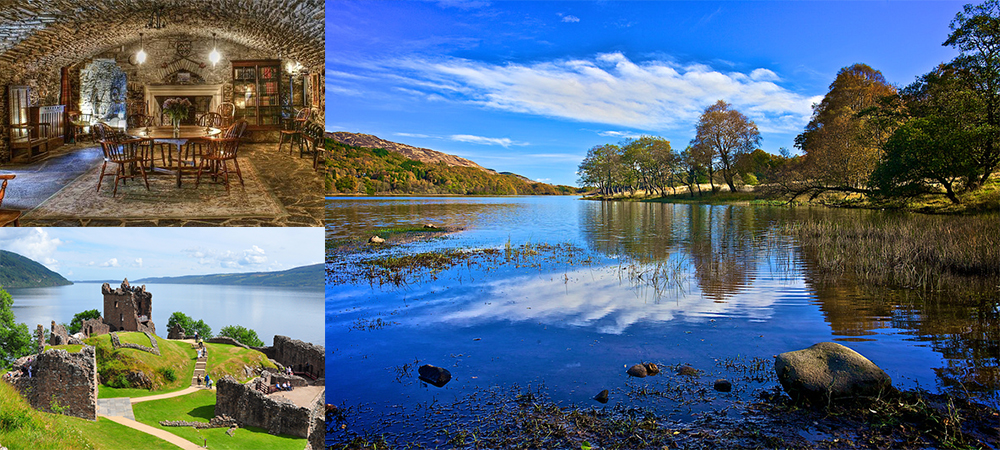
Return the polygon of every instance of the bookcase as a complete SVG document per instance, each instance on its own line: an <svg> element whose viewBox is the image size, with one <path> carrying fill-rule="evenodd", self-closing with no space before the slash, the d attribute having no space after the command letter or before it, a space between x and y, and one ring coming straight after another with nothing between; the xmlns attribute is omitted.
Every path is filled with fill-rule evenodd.
<svg viewBox="0 0 1000 450"><path fill-rule="evenodd" d="M245 60L243 61L232 61L233 81L233 97L231 101L235 106L235 120L243 119L248 121L248 130L277 130L281 127L282 110L280 98L282 93L281 80L281 65L279 60Z"/></svg>

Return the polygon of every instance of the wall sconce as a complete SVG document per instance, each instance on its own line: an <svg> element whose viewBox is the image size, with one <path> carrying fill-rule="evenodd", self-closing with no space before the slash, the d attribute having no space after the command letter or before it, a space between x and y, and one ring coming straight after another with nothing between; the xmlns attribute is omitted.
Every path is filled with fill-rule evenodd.
<svg viewBox="0 0 1000 450"><path fill-rule="evenodd" d="M304 66L301 63L293 61L289 61L286 65L286 72L292 75L298 75L304 70Z"/></svg>
<svg viewBox="0 0 1000 450"><path fill-rule="evenodd" d="M147 58L147 54L144 50L143 37L143 33L139 33L140 37L140 50L136 53L135 57L137 64L143 64Z"/></svg>
<svg viewBox="0 0 1000 450"><path fill-rule="evenodd" d="M214 65L212 66L215 67L217 63L221 60L221 55L217 49L217 44L216 33L213 32L213 50L210 52L209 57L210 62Z"/></svg>

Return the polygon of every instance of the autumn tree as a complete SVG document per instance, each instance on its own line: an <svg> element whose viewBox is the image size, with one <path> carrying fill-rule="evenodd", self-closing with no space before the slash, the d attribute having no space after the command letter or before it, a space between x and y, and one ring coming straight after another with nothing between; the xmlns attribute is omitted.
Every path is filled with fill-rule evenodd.
<svg viewBox="0 0 1000 450"><path fill-rule="evenodd" d="M711 181L716 163L731 191L735 192L734 176L736 172L734 166L740 155L751 152L760 145L761 137L755 123L723 100L719 100L714 104L706 108L696 127L696 136L691 142L692 153L699 158L709 171L709 177Z"/></svg>
<svg viewBox="0 0 1000 450"><path fill-rule="evenodd" d="M854 64L839 71L828 92L821 102L813 106L813 115L804 132L796 137L795 145L805 153L810 170L810 178L827 187L846 187L854 189L865 188L872 172L880 160L880 148L888 135L882 127L873 126L868 118L859 113L880 106L880 98L896 94L895 89L887 83L882 73L864 64Z"/></svg>
<svg viewBox="0 0 1000 450"><path fill-rule="evenodd" d="M976 189L990 177L1000 163L1000 75L1000 3L996 0L989 0L979 5L965 5L963 11L957 14L949 26L952 32L943 45L955 47L962 53L950 63L956 74L956 81L978 99L979 114L973 118L973 124L979 129L980 133L975 147L969 148L972 161L978 168L978 177L969 180L968 189Z"/></svg>
<svg viewBox="0 0 1000 450"><path fill-rule="evenodd" d="M605 144L592 147L588 152L587 155L578 167L579 183L586 186L596 186L602 195L611 195L615 182L615 177L619 170L616 166L621 162L620 148L613 144Z"/></svg>

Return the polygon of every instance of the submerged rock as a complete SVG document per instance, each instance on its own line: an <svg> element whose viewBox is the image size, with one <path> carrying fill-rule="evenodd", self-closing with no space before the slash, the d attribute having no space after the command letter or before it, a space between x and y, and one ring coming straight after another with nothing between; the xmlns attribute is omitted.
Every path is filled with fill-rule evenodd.
<svg viewBox="0 0 1000 450"><path fill-rule="evenodd" d="M446 369L427 364L422 366L418 369L419 379L437 387L442 387L448 383L451 379L451 373Z"/></svg>
<svg viewBox="0 0 1000 450"><path fill-rule="evenodd" d="M723 392L730 392L732 389L732 384L730 381L723 379L719 379L715 381L713 386L716 391Z"/></svg>
<svg viewBox="0 0 1000 450"><path fill-rule="evenodd" d="M609 400L609 391L606 389L601 391L598 395L594 397L594 401L595 400L603 404L606 404Z"/></svg>
<svg viewBox="0 0 1000 450"><path fill-rule="evenodd" d="M627 374L633 377L643 378L647 376L647 367L641 364L637 364L632 366L627 370Z"/></svg>
<svg viewBox="0 0 1000 450"><path fill-rule="evenodd" d="M677 369L677 374L685 376L697 376L700 371L688 365L684 365Z"/></svg>
<svg viewBox="0 0 1000 450"><path fill-rule="evenodd" d="M845 346L831 342L823 342L802 350L783 353L776 357L775 370L779 381L786 392L795 400L807 399L813 401L826 402L831 399L877 395L882 392L892 389L890 377L880 368L860 354Z"/></svg>
<svg viewBox="0 0 1000 450"><path fill-rule="evenodd" d="M376 244L380 244L385 242L385 240L384 239L377 236L373 236L369 238L368 243Z"/></svg>
<svg viewBox="0 0 1000 450"><path fill-rule="evenodd" d="M648 375L655 375L659 373L660 371L659 367L654 363L644 363L644 365L646 369Z"/></svg>

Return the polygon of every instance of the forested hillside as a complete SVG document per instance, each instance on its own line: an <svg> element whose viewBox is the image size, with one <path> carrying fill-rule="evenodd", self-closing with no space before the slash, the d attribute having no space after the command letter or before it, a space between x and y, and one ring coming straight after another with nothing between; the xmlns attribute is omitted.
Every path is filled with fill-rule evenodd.
<svg viewBox="0 0 1000 450"><path fill-rule="evenodd" d="M467 195L549 195L578 193L578 189L570 186L557 186L528 180L515 174L499 174L472 167L450 166L442 162L426 163L407 158L401 154L383 149L372 149L352 146L329 139L325 142L329 152L327 162L326 190L330 193L375 195L382 194L444 194Z"/></svg>
<svg viewBox="0 0 1000 450"><path fill-rule="evenodd" d="M73 283L54 271L50 270L41 264L18 254L0 249L0 287L9 288L42 287L69 285Z"/></svg>

